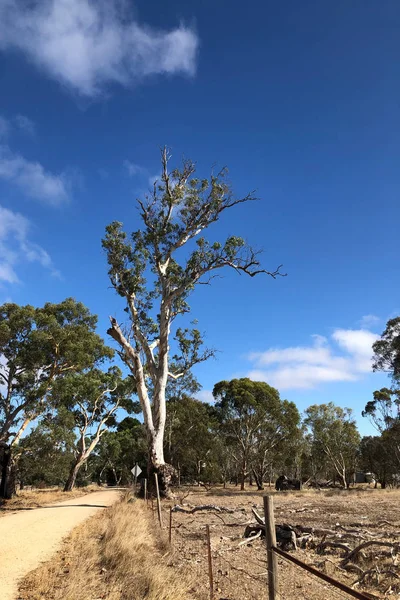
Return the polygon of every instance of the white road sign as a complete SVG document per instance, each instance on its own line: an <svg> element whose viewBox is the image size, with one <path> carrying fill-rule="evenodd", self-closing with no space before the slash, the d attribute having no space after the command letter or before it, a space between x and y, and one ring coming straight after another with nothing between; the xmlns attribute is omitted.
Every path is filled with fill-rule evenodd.
<svg viewBox="0 0 400 600"><path fill-rule="evenodd" d="M141 473L142 471L140 467L136 464L135 467L132 468L131 471L133 475L133 476L137 478Z"/></svg>

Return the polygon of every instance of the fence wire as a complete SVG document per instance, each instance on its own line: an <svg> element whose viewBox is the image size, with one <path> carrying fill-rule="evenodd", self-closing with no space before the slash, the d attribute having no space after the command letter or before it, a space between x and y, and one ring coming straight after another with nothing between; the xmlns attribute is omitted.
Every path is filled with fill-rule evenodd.
<svg viewBox="0 0 400 600"><path fill-rule="evenodd" d="M211 512L203 513L199 512L194 515L172 512L171 547L170 565L182 569L189 574L192 581L192 590L197 594L202 591L204 599L210 598L208 554L206 524L210 526L210 531L214 600L268 600L268 568L265 538L259 538L253 541L243 539L243 534L247 523L243 514L242 522L232 522L233 515L222 515ZM278 589L276 593L277 600L322 600L329 599L336 600L349 599L350 595L311 574L280 555L277 557L278 567ZM164 509L162 513L164 537L169 538L169 511ZM149 502L148 506L153 515L154 522L158 527L157 505ZM301 553L299 559L304 560Z"/></svg>

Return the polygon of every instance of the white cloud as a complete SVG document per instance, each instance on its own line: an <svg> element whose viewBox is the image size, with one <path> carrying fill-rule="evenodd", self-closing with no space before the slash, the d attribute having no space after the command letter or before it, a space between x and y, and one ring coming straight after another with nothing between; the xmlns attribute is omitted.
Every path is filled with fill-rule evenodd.
<svg viewBox="0 0 400 600"><path fill-rule="evenodd" d="M370 314L364 316L360 319L359 323L361 327L367 329L372 328L378 324L380 323L381 319L378 317L374 315Z"/></svg>
<svg viewBox="0 0 400 600"><path fill-rule="evenodd" d="M204 402L211 404L214 403L214 398L211 390L201 390L196 394L196 398L201 401Z"/></svg>
<svg viewBox="0 0 400 600"><path fill-rule="evenodd" d="M29 135L34 136L35 134L35 125L33 121L27 117L23 115L18 115L15 117L15 121L19 129L25 133Z"/></svg>
<svg viewBox="0 0 400 600"><path fill-rule="evenodd" d="M333 332L330 340L322 336L316 335L312 336L314 340L313 344L309 346L290 347L281 349L270 349L264 352L252 353L247 358L253 363L254 367L248 374L251 379L266 381L280 389L309 389L323 383L347 381L354 381L371 371L372 359L372 344L379 337L367 330L350 330L338 329Z"/></svg>
<svg viewBox="0 0 400 600"><path fill-rule="evenodd" d="M23 262L38 263L44 268L48 269L53 275L58 276L59 274L55 269L48 253L38 245L30 241L28 236L30 228L30 222L22 215L0 206L0 282L11 284L18 283L19 279L15 269L19 263Z"/></svg>
<svg viewBox="0 0 400 600"><path fill-rule="evenodd" d="M0 178L15 184L28 196L54 206L58 205L68 200L68 193L69 179L64 173L56 175L46 171L40 163L27 160L19 154L13 153L7 145L0 145Z"/></svg>
<svg viewBox="0 0 400 600"><path fill-rule="evenodd" d="M193 29L181 25L169 31L158 30L138 23L133 17L126 0L43 0L27 4L24 0L3 0L0 4L0 49L19 49L35 64L53 78L85 96L94 96L100 93L108 83L116 83L126 86L136 83L145 77L157 74L180 74L195 75L198 38Z"/></svg>
<svg viewBox="0 0 400 600"><path fill-rule="evenodd" d="M145 168L139 165L128 160L125 160L123 164L129 175L129 176L134 177L138 175L146 175L147 171Z"/></svg>

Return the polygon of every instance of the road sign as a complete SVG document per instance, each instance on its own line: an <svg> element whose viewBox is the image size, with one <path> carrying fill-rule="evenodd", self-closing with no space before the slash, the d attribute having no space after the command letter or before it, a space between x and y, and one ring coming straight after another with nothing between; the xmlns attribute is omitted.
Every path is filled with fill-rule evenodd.
<svg viewBox="0 0 400 600"><path fill-rule="evenodd" d="M131 471L134 477L136 478L140 475L142 471L140 467L136 464L135 467L132 468Z"/></svg>

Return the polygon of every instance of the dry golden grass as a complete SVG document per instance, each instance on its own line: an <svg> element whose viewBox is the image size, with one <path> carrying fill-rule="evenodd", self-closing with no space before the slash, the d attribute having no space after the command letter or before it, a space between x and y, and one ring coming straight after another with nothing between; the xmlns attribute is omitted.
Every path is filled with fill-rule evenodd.
<svg viewBox="0 0 400 600"><path fill-rule="evenodd" d="M154 532L157 528L150 513L145 509L142 501L129 501L128 496L112 507L90 519L80 526L65 540L62 550L50 561L29 574L20 585L19 600L137 600L145 598L149 600L188 600L189 580L181 573L169 566L165 540L158 538Z"/></svg>
<svg viewBox="0 0 400 600"><path fill-rule="evenodd" d="M64 501L79 497L94 491L99 491L100 488L96 485L91 485L89 486L75 489L70 492L63 492L60 488L55 488L39 490L25 490L19 491L17 496L9 500L5 500L0 503L0 517L7 512L30 508L38 508L50 504Z"/></svg>

